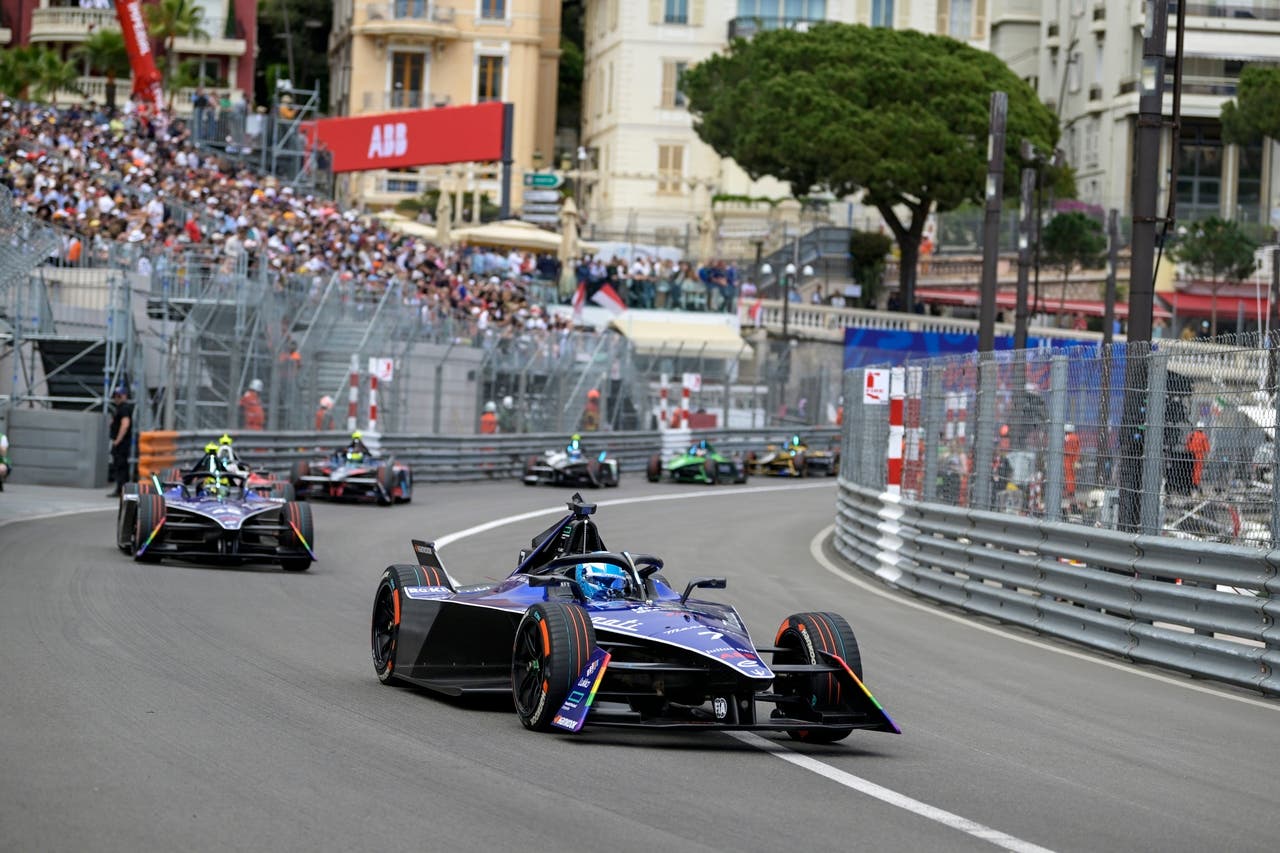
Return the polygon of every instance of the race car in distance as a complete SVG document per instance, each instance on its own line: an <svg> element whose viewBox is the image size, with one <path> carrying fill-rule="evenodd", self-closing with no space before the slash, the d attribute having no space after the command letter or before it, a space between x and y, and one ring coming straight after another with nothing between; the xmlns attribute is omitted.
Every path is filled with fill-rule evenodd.
<svg viewBox="0 0 1280 853"><path fill-rule="evenodd" d="M176 481L164 482L158 477L124 485L117 516L117 546L140 562L156 562L165 557L220 564L277 563L286 571L305 571L315 559L312 515L310 506L286 499L265 497L249 487L244 476L223 471L213 475L204 471L187 471Z"/></svg>
<svg viewBox="0 0 1280 853"><path fill-rule="evenodd" d="M255 470L231 448L232 441L229 435L224 434L217 444L211 442L205 446L203 455L188 469L171 467L159 475L161 483L170 487L181 483L185 474L193 471L228 472L245 478L245 487L263 496L291 500L297 499L292 484L277 478L274 473L263 470Z"/></svg>
<svg viewBox="0 0 1280 853"><path fill-rule="evenodd" d="M862 663L855 635L846 621L834 613L801 612L784 619L770 645L756 646L737 611L730 605L691 597L697 589L725 589L725 578L697 577L678 593L663 575L663 559L632 552L607 550L592 517L596 507L575 495L565 516L532 539L532 548L520 551L515 570L501 582L462 586L447 572L432 542L413 541L418 564L392 564L382 575L374 597L371 631L372 657L377 677L384 683L410 683L448 696L511 694L520 723L534 731L576 732L589 725L671 730L766 729L785 731L797 740L824 744L840 740L856 729L900 732L862 682Z"/></svg>
<svg viewBox="0 0 1280 853"><path fill-rule="evenodd" d="M542 456L531 456L526 460L522 480L527 485L532 486L544 483L556 485L602 487L616 487L619 482L619 462L605 451L592 455L583 450L580 436L575 433L564 448L545 451Z"/></svg>
<svg viewBox="0 0 1280 853"><path fill-rule="evenodd" d="M726 482L746 483L748 472L746 466L741 462L719 453L705 440L701 440L664 464L660 455L655 453L649 460L646 473L649 482L658 482L665 476L676 482L691 482L711 484Z"/></svg>
<svg viewBox="0 0 1280 853"><path fill-rule="evenodd" d="M800 477L821 475L834 476L839 472L839 447L828 450L820 450L809 447L798 435L793 435L783 444L768 444L763 452L750 451L746 457L746 468L752 475L766 475Z"/></svg>
<svg viewBox="0 0 1280 853"><path fill-rule="evenodd" d="M295 462L291 472L290 481L299 500L315 498L374 500L380 505L387 506L397 502L406 503L412 501L413 479L411 467L390 457L375 457L363 443L357 431L350 445L323 460Z"/></svg>

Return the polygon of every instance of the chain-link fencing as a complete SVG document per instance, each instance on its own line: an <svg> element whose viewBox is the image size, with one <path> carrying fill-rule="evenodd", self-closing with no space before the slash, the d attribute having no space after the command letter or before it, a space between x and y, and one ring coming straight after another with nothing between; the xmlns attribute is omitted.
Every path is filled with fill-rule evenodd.
<svg viewBox="0 0 1280 853"><path fill-rule="evenodd" d="M1154 343L1043 349L918 360L904 365L902 495L906 498L1132 532L1267 547L1280 540L1280 511L1274 486L1278 337L1253 334L1205 340L1161 340ZM853 400L845 476L861 486L884 486L891 406L867 402L864 372L858 369L845 374L845 397Z"/></svg>

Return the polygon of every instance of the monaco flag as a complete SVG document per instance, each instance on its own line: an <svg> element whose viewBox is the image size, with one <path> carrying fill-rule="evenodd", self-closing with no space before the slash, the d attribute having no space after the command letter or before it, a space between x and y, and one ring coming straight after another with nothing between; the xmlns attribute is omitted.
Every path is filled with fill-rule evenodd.
<svg viewBox="0 0 1280 853"><path fill-rule="evenodd" d="M591 297L591 301L607 309L615 316L625 311L627 307L614 288L610 284L606 283L599 287Z"/></svg>

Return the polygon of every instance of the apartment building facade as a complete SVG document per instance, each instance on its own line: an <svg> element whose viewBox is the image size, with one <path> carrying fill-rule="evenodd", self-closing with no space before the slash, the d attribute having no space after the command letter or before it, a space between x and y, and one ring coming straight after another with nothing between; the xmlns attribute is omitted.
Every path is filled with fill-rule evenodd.
<svg viewBox="0 0 1280 853"><path fill-rule="evenodd" d="M993 0L991 49L1037 88L1042 100L1058 114L1063 130L1061 146L1076 171L1079 199L1088 203L1129 213L1146 6L1141 0ZM1223 143L1220 119L1222 105L1235 96L1241 70L1250 64L1280 65L1280 4L1272 0L1212 0L1186 3L1180 137L1176 153L1172 149L1172 133L1166 132L1161 158L1161 210L1168 199L1170 169L1176 155L1176 209L1179 222L1188 223L1213 215L1258 225L1280 226L1280 196L1275 175L1275 141L1243 146ZM1175 53L1177 0L1170 4L1165 115L1172 115L1172 58Z"/></svg>
<svg viewBox="0 0 1280 853"><path fill-rule="evenodd" d="M202 27L208 35L207 39L177 38L174 46L179 61L199 63L194 77L205 81L204 91L216 97L252 97L254 85L254 57L256 52L257 0L193 0L202 11ZM55 50L65 59L71 58L73 50L98 30L120 30L113 0L0 0L0 47L42 45ZM59 102L88 99L98 104L107 103L107 78L96 69L87 68L78 83L80 92L61 93ZM174 110L181 114L190 111L195 88L190 86L174 92ZM117 81L117 99L122 102L131 90L128 77Z"/></svg>
<svg viewBox="0 0 1280 853"><path fill-rule="evenodd" d="M329 48L332 114L353 116L498 101L514 104L513 144L516 174L551 166L554 149L560 30L560 0L383 0L379 2L335 0ZM446 184L452 189L477 190L497 199L499 187L496 163L364 172L351 176L344 190L349 200L382 207ZM519 204L521 187L516 179L514 204Z"/></svg>
<svg viewBox="0 0 1280 853"><path fill-rule="evenodd" d="M738 165L721 157L698 139L677 82L687 68L726 48L733 38L749 38L762 29L803 28L817 22L834 21L945 33L985 49L989 41L988 0L639 0L585 0L585 49L582 139L589 161L589 179L583 206L586 220L595 232L672 235L702 226L715 197L783 199L790 196L789 186L771 179L752 181ZM755 205L754 209L734 215L738 232L764 231L770 215L767 205Z"/></svg>

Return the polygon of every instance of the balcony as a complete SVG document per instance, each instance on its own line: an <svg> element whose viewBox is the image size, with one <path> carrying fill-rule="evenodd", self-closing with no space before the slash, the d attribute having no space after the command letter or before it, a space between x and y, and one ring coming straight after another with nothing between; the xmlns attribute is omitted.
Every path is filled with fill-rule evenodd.
<svg viewBox="0 0 1280 853"><path fill-rule="evenodd" d="M738 17L730 20L728 26L728 38L730 42L736 38L750 39L759 32L780 29L790 29L802 32L807 31L810 27L824 22L823 20L805 19L786 17L763 18L759 17Z"/></svg>
<svg viewBox="0 0 1280 853"><path fill-rule="evenodd" d="M80 78L78 82L79 92L73 92L62 90L57 93L57 103L78 103L89 101L98 104L106 104L107 79L103 77L88 76ZM173 108L175 113L181 116L189 115L192 111L192 100L196 92L196 88L183 88L176 91L173 96ZM218 101L225 95L234 102L242 93L240 89L229 87L204 86L204 90L208 96ZM116 78L115 85L116 89L115 94L117 104L122 104L129 96L132 89L131 79L128 75Z"/></svg>
<svg viewBox="0 0 1280 853"><path fill-rule="evenodd" d="M72 7L33 8L30 39L31 43L79 43L85 41L94 30L101 29L119 30L118 18L114 9L96 9ZM175 51L181 55L227 56L240 57L246 53L246 42L239 38L227 38L220 35L226 31L226 20L222 18L209 18L204 21L204 29L212 36L205 41L179 37L174 44Z"/></svg>
<svg viewBox="0 0 1280 853"><path fill-rule="evenodd" d="M417 91L396 90L389 92L364 92L362 96L362 112L372 112L419 109L448 106L451 102L451 96L446 94Z"/></svg>
<svg viewBox="0 0 1280 853"><path fill-rule="evenodd" d="M1280 21L1280 4L1264 4L1269 8L1259 8L1264 5L1247 0L1221 0L1221 2L1190 2L1186 4L1186 13L1188 17L1224 18L1243 20ZM1171 20L1177 15L1178 0L1172 0L1169 4L1169 13Z"/></svg>
<svg viewBox="0 0 1280 853"><path fill-rule="evenodd" d="M443 6L428 0L391 0L391 2L365 4L357 7L352 30L355 35L417 37L429 40L446 39L459 39L460 33L455 21L455 7Z"/></svg>

